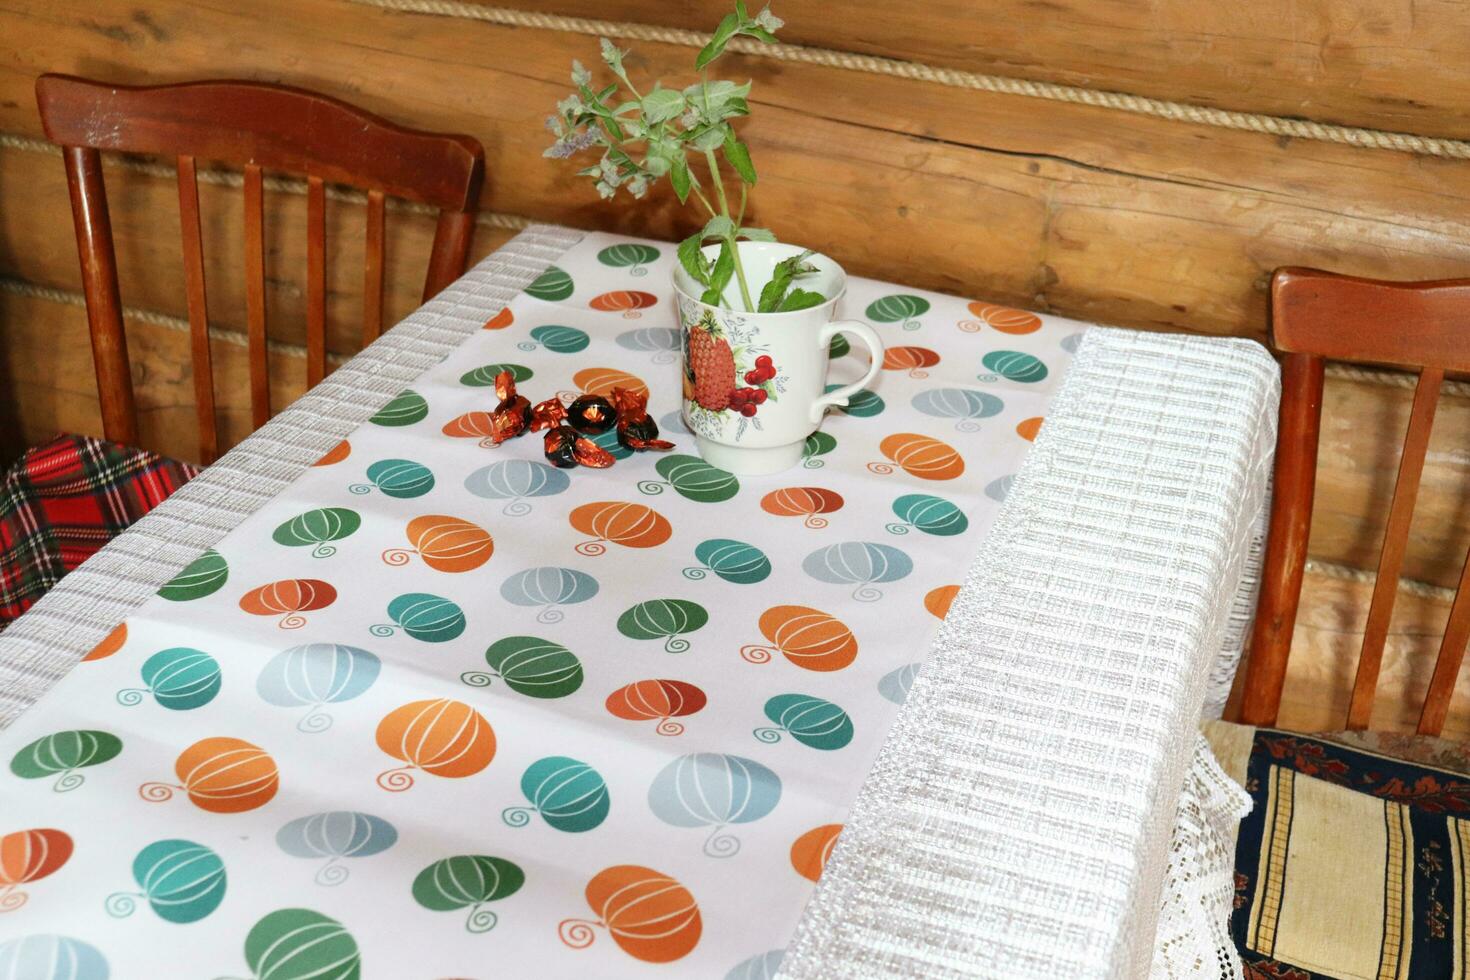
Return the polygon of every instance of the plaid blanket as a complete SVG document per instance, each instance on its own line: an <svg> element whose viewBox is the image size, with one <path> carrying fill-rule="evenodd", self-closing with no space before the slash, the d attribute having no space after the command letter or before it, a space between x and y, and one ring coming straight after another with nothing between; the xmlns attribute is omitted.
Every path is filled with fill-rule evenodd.
<svg viewBox="0 0 1470 980"><path fill-rule="evenodd" d="M47 444L28 450L5 475L0 490L0 630L17 618L58 581L198 473L200 468L153 453L79 435L62 435Z"/></svg>

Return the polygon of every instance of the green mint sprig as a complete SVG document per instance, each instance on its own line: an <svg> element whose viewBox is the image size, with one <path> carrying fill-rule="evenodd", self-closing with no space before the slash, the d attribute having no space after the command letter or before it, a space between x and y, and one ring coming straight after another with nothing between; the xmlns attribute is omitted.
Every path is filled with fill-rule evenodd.
<svg viewBox="0 0 1470 980"><path fill-rule="evenodd" d="M588 149L602 148L599 162L578 172L592 179L601 197L611 200L621 188L640 200L659 179L667 176L681 203L695 199L708 214L705 226L680 244L677 255L686 271L705 288L704 301L720 307L732 277L738 284L745 310L756 311L737 246L737 240L775 241L770 230L743 226L749 190L758 179L748 148L736 133L731 121L749 114L750 84L708 78L707 67L722 55L730 41L740 36L771 44L783 22L766 8L751 18L743 0L736 0L734 11L724 17L694 62L702 80L681 89L667 88L657 81L645 96L631 83L624 65L625 52L604 37L600 56L617 81L594 91L592 73L575 60L571 75L575 91L557 104L557 111L547 122L556 139L543 155L564 160ZM823 299L800 289L788 293L792 273L778 291L777 303L801 302L810 307ZM739 182L739 205L732 210L720 162L721 158ZM721 245L716 261L710 263L699 250L710 241ZM700 158L708 172L708 188L697 175Z"/></svg>

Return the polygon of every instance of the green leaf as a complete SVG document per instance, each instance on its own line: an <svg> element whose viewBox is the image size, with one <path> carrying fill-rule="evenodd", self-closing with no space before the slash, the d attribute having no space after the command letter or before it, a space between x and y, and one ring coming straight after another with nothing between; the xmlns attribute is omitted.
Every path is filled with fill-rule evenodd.
<svg viewBox="0 0 1470 980"><path fill-rule="evenodd" d="M741 25L741 20L734 12L725 16L717 27L710 42L700 51L695 63L696 71L704 68L722 54L726 45L739 29Z"/></svg>
<svg viewBox="0 0 1470 980"><path fill-rule="evenodd" d="M590 84L592 76L588 70L583 66L579 60L574 59L572 63L572 70L571 77L574 85L581 86Z"/></svg>
<svg viewBox="0 0 1470 980"><path fill-rule="evenodd" d="M752 24L745 27L738 33L752 37L767 43L777 43L777 39L773 34L762 27Z"/></svg>
<svg viewBox="0 0 1470 980"><path fill-rule="evenodd" d="M694 131L688 142L701 152L708 152L719 148L724 144L726 131L730 128L721 122L703 129Z"/></svg>
<svg viewBox="0 0 1470 980"><path fill-rule="evenodd" d="M752 186L756 184L757 176L746 145L736 136L732 128L726 126L723 147L724 156L745 183Z"/></svg>
<svg viewBox="0 0 1470 980"><path fill-rule="evenodd" d="M707 287L710 283L710 264L701 251L703 237L702 233L696 233L681 241L678 247L677 256L682 266L695 280Z"/></svg>
<svg viewBox="0 0 1470 980"><path fill-rule="evenodd" d="M700 299L706 304L717 307L723 305L723 294L733 275L734 269L734 258L730 242L726 240L722 242L720 251L709 278L709 287Z"/></svg>
<svg viewBox="0 0 1470 980"><path fill-rule="evenodd" d="M773 242L777 241L775 234L770 229L751 227L740 227L736 233L737 237L744 238L752 241Z"/></svg>
<svg viewBox="0 0 1470 980"><path fill-rule="evenodd" d="M783 260L774 267L772 278L762 290L758 306L758 312L778 312L790 309L800 309L813 304L809 303L803 306L790 307L786 305L792 297L787 297L787 291L795 279L818 272L815 266L805 261L812 254L811 250L807 250ZM804 291L798 289L792 296ZM816 293L805 293L809 296L816 296Z"/></svg>
<svg viewBox="0 0 1470 980"><path fill-rule="evenodd" d="M798 288L794 288L786 297L779 307L777 312L789 312L814 307L826 302L826 298L818 293Z"/></svg>
<svg viewBox="0 0 1470 980"><path fill-rule="evenodd" d="M739 21L743 23L749 20L746 6L743 0L736 0L735 5L735 13Z"/></svg>
<svg viewBox="0 0 1470 980"><path fill-rule="evenodd" d="M649 123L657 123L676 117L685 110L684 96L676 90L656 88L642 99L642 112L644 120Z"/></svg>
<svg viewBox="0 0 1470 980"><path fill-rule="evenodd" d="M735 227L731 219L722 215L715 215L709 219L701 234L705 239L716 238L724 239L734 234Z"/></svg>
<svg viewBox="0 0 1470 980"><path fill-rule="evenodd" d="M691 175L686 158L681 154L672 160L669 175L676 194L681 204L686 203L689 195L692 183Z"/></svg>
<svg viewBox="0 0 1470 980"><path fill-rule="evenodd" d="M627 83L627 78L622 60L626 52L621 51L608 38L601 38L600 41L602 58L611 70L622 80Z"/></svg>

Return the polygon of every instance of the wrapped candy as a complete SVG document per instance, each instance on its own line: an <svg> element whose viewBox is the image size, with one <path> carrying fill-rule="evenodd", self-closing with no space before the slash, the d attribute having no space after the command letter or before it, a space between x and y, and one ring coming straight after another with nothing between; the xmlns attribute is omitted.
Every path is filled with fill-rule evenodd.
<svg viewBox="0 0 1470 980"><path fill-rule="evenodd" d="M517 394L512 371L504 370L497 375L495 381L495 391L501 402L491 414L491 438L496 445L525 433L531 421L531 408L528 399Z"/></svg>
<svg viewBox="0 0 1470 980"><path fill-rule="evenodd" d="M610 467L615 460L612 455L567 425L561 424L547 430L544 439L544 452L549 463L560 468L568 468L580 465L598 468Z"/></svg>
<svg viewBox="0 0 1470 980"><path fill-rule="evenodd" d="M584 394L573 401L567 409L571 426L583 434L599 434L612 428L617 421L618 414L613 405L604 397L594 394Z"/></svg>
<svg viewBox="0 0 1470 980"><path fill-rule="evenodd" d="M612 391L613 401L617 410L618 441L626 448L637 451L651 450L664 451L674 448L674 443L658 438L659 431L655 422L646 410L647 394L616 386Z"/></svg>
<svg viewBox="0 0 1470 980"><path fill-rule="evenodd" d="M538 403L531 410L530 431L536 432L545 429L554 429L562 425L567 420L567 410L559 398L554 397Z"/></svg>

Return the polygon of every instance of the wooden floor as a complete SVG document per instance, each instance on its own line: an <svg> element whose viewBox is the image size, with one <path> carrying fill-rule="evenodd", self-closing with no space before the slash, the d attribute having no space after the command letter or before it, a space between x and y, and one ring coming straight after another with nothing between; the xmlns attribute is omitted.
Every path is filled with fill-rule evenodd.
<svg viewBox="0 0 1470 980"><path fill-rule="evenodd" d="M1278 727L1305 732L1341 729L1344 725L1371 593L1372 583L1346 581L1311 573L1305 579L1303 599L1294 636ZM1400 591L1394 610L1371 727L1375 730L1413 732L1432 671L1449 608L1448 602L1422 598ZM1444 733L1447 738L1470 741L1470 670L1462 670Z"/></svg>

